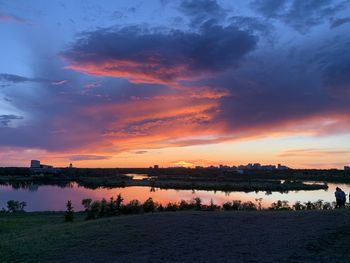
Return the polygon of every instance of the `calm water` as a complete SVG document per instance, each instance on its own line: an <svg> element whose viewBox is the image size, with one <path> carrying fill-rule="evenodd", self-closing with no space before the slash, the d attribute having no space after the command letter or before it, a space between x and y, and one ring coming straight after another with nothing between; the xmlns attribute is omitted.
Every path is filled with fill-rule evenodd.
<svg viewBox="0 0 350 263"><path fill-rule="evenodd" d="M315 201L319 199L330 202L334 201L334 195L335 187L339 186L348 194L350 190L350 185L334 184L328 184L329 188L327 191L323 190L311 191L290 191L287 193L272 192L270 195L265 192L252 192L248 193L240 192L232 192L228 193L220 191L202 191L180 190L167 190L157 189L153 192L150 187L132 187L107 189L101 188L93 190L78 186L77 184L73 184L69 187L64 188L57 186L34 186L28 189L14 189L10 186L0 186L0 208L5 207L8 200L15 200L27 202L26 211L56 211L65 210L65 205L68 200L72 200L74 207L76 211L82 210L81 199L90 198L97 200L104 198L116 197L120 193L124 199L124 203L133 199L137 199L144 202L149 196L159 203L166 204L169 202L178 202L182 199L189 200L195 197L200 197L204 204L209 204L211 199L216 204L221 204L227 201L238 200L255 202L255 198L263 198L263 206L268 206L273 202L277 200L287 200L292 204L298 201L304 202L309 201Z"/></svg>

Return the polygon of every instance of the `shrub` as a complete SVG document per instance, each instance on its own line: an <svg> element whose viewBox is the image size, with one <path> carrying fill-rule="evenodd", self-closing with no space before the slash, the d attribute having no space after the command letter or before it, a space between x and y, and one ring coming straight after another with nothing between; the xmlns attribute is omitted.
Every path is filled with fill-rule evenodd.
<svg viewBox="0 0 350 263"><path fill-rule="evenodd" d="M27 206L26 202L21 202L13 200L9 200L7 203L7 208L9 213L24 212L24 207Z"/></svg>
<svg viewBox="0 0 350 263"><path fill-rule="evenodd" d="M106 199L104 198L103 198L100 203L100 208L99 217L103 217L108 215L108 204Z"/></svg>
<svg viewBox="0 0 350 263"><path fill-rule="evenodd" d="M111 197L109 202L107 204L107 216L115 216L117 212L116 207L116 202L115 202L113 197Z"/></svg>
<svg viewBox="0 0 350 263"><path fill-rule="evenodd" d="M152 212L152 213L155 212L155 211L157 207L155 203L151 197L149 198L144 202L142 206L143 210L145 213Z"/></svg>
<svg viewBox="0 0 350 263"><path fill-rule="evenodd" d="M178 210L179 208L179 206L175 203L173 203L169 202L166 207L165 210L166 211L174 211L174 212Z"/></svg>
<svg viewBox="0 0 350 263"><path fill-rule="evenodd" d="M239 200L233 200L231 206L232 206L231 210L240 210L241 208L241 201Z"/></svg>
<svg viewBox="0 0 350 263"><path fill-rule="evenodd" d="M162 212L164 211L164 208L162 204L159 204L157 208L157 211Z"/></svg>
<svg viewBox="0 0 350 263"><path fill-rule="evenodd" d="M276 202L272 203L270 207L268 208L271 210L291 210L290 205L289 207L289 202L285 200L283 201L279 200Z"/></svg>
<svg viewBox="0 0 350 263"><path fill-rule="evenodd" d="M329 210L333 209L332 204L328 202L324 202L323 206L323 210Z"/></svg>
<svg viewBox="0 0 350 263"><path fill-rule="evenodd" d="M89 210L88 211L87 215L87 219L96 219L100 217L100 211L101 205L100 201L95 201L93 202L92 202Z"/></svg>
<svg viewBox="0 0 350 263"><path fill-rule="evenodd" d="M181 200L178 207L179 210L187 210L192 209L194 208L193 204L188 202L184 200Z"/></svg>
<svg viewBox="0 0 350 263"><path fill-rule="evenodd" d="M304 202L305 209L307 210L311 210L316 209L315 204L310 201L306 202Z"/></svg>
<svg viewBox="0 0 350 263"><path fill-rule="evenodd" d="M195 210L201 210L202 202L202 200L198 197L194 197L196 198L193 198L192 202L194 206Z"/></svg>
<svg viewBox="0 0 350 263"><path fill-rule="evenodd" d="M227 211L232 210L232 203L231 202L227 202L222 205L223 209Z"/></svg>
<svg viewBox="0 0 350 263"><path fill-rule="evenodd" d="M141 204L138 200L134 199L136 200L131 200L128 204L122 207L122 212L125 214L139 214L141 211L142 209L142 205Z"/></svg>
<svg viewBox="0 0 350 263"><path fill-rule="evenodd" d="M241 204L241 210L252 211L253 211L257 210L256 206L253 202L249 201L247 202L245 202Z"/></svg>
<svg viewBox="0 0 350 263"><path fill-rule="evenodd" d="M121 210L122 204L124 199L122 198L121 194L118 194L118 195L115 202L116 214L119 215L121 214Z"/></svg>
<svg viewBox="0 0 350 263"><path fill-rule="evenodd" d="M84 207L86 212L89 210L92 202L92 199L88 198L89 199L84 199L82 200L82 204Z"/></svg>
<svg viewBox="0 0 350 263"><path fill-rule="evenodd" d="M68 222L72 222L74 218L74 212L73 208L72 203L69 199L66 206L67 206L67 209L65 213L65 221Z"/></svg>
<svg viewBox="0 0 350 263"><path fill-rule="evenodd" d="M296 201L298 202L294 202L296 203L292 206L294 210L298 211L299 210L304 210L305 208L305 207L300 201Z"/></svg>

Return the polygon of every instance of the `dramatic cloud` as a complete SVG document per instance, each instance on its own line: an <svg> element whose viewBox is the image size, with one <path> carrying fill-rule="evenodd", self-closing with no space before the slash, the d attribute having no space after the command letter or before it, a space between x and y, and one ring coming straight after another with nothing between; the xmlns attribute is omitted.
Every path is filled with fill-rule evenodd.
<svg viewBox="0 0 350 263"><path fill-rule="evenodd" d="M224 19L226 16L226 11L218 4L216 0L183 0L180 5L179 9L186 15L190 17L192 25L196 25L211 19L218 20Z"/></svg>
<svg viewBox="0 0 350 263"><path fill-rule="evenodd" d="M185 32L177 30L171 30L167 32L161 32L154 30L146 30L139 27L132 27L104 29L86 33L69 49L62 54L72 63L68 68L94 75L126 78L135 83L155 83L166 84L197 78L205 74L222 71L230 67L237 66L238 62L249 52L255 49L257 42L256 37L234 26L222 26L205 22L200 28L198 32Z"/></svg>
<svg viewBox="0 0 350 263"><path fill-rule="evenodd" d="M43 156L74 161L112 164L117 156L125 154L135 159L144 160L155 156L155 149L166 148L170 151L182 151L174 147L211 144L264 138L294 136L322 138L329 135L350 134L350 57L349 53L350 39L347 33L350 25L346 12L339 9L348 6L342 1L310 1L288 0L244 1L234 5L225 1L213 1L209 0L191 1L185 0L162 5L157 2L136 7L134 16L122 16L116 21L110 14L116 10L127 10L130 6L106 10L100 7L94 20L85 19L88 14L74 15L75 26L63 12L58 31L51 27L58 21L51 21L51 16L37 18L51 30L46 38L42 38L43 32L35 27L28 27L31 45L23 44L23 28L17 26L13 41L6 42L7 48L24 63L17 65L11 56L4 55L0 64L6 73L0 74L0 87L12 87L1 88L0 147L36 150ZM180 159L176 156L168 158L168 164L185 166L199 163L188 158ZM94 6L89 7L87 13L94 12ZM154 20L154 13L163 12ZM120 2L110 1L112 7ZM173 24L176 17L182 22ZM27 158L31 153L22 154ZM66 5L66 13L71 5ZM325 148L334 146L320 145Z"/></svg>
<svg viewBox="0 0 350 263"><path fill-rule="evenodd" d="M294 0L290 1L286 0L256 0L252 2L252 7L257 11L263 15L268 18L278 19L291 26L300 32L304 32L311 27L318 25L327 21L332 17L339 11L347 4L350 2L346 1L318 0L314 1Z"/></svg>

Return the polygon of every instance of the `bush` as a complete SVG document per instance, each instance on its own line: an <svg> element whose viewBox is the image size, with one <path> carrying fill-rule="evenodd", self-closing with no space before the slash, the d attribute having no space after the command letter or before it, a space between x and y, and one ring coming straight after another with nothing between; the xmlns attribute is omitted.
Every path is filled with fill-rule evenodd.
<svg viewBox="0 0 350 263"><path fill-rule="evenodd" d="M202 202L202 200L198 197L194 197L196 198L193 198L192 202L195 209L196 210L201 210Z"/></svg>
<svg viewBox="0 0 350 263"><path fill-rule="evenodd" d="M182 211L185 210L193 209L194 208L193 204L188 202L184 200L181 200L179 204L178 209Z"/></svg>
<svg viewBox="0 0 350 263"><path fill-rule="evenodd" d="M24 207L28 206L27 205L26 202L21 202L13 200L9 200L7 203L7 208L9 213L24 212Z"/></svg>
<svg viewBox="0 0 350 263"><path fill-rule="evenodd" d="M89 210L92 202L92 199L88 198L89 199L84 199L82 200L82 204L84 207L86 212Z"/></svg>
<svg viewBox="0 0 350 263"><path fill-rule="evenodd" d="M65 221L68 222L72 222L74 218L74 212L72 204L70 200L68 200L66 207L67 205L67 209L65 213Z"/></svg>
<svg viewBox="0 0 350 263"><path fill-rule="evenodd" d="M115 202L116 214L116 215L120 215L121 213L122 204L124 199L121 196L121 194L118 194L118 195Z"/></svg>
<svg viewBox="0 0 350 263"><path fill-rule="evenodd" d="M128 204L122 207L122 212L125 214L139 214L141 211L142 209L142 205L141 204L138 200L134 199L136 200L131 200Z"/></svg>
<svg viewBox="0 0 350 263"><path fill-rule="evenodd" d="M249 211L253 211L257 210L256 206L253 202L249 201L247 202L242 203L241 208L241 210Z"/></svg>
<svg viewBox="0 0 350 263"><path fill-rule="evenodd" d="M227 211L232 210L232 203L231 202L227 202L222 205L223 209Z"/></svg>
<svg viewBox="0 0 350 263"><path fill-rule="evenodd" d="M270 207L268 208L271 210L291 210L291 207L289 206L289 202L285 200L283 201L279 200L276 202L272 203Z"/></svg>
<svg viewBox="0 0 350 263"><path fill-rule="evenodd" d="M157 206L151 197L149 198L144 202L142 206L143 210L145 213L152 212L152 213L156 211Z"/></svg>
<svg viewBox="0 0 350 263"><path fill-rule="evenodd" d="M175 203L173 203L169 202L165 208L165 211L172 211L174 212L178 210L179 208L179 206Z"/></svg>
<svg viewBox="0 0 350 263"><path fill-rule="evenodd" d="M241 210L241 201L239 200L233 200L231 206L232 206L231 210Z"/></svg>
<svg viewBox="0 0 350 263"><path fill-rule="evenodd" d="M90 208L87 212L88 212L87 215L87 219L96 219L100 217L100 211L101 205L100 201L95 201L91 203Z"/></svg>
<svg viewBox="0 0 350 263"><path fill-rule="evenodd" d="M292 206L294 210L298 211L299 210L305 210L305 206L303 204L302 205L300 201L298 201Z"/></svg>
<svg viewBox="0 0 350 263"><path fill-rule="evenodd" d="M104 198L103 198L100 203L100 206L99 217L104 217L108 215L108 204L106 199Z"/></svg>
<svg viewBox="0 0 350 263"><path fill-rule="evenodd" d="M159 212L163 212L164 211L164 207L161 205L163 204L159 204L157 208L158 213Z"/></svg>

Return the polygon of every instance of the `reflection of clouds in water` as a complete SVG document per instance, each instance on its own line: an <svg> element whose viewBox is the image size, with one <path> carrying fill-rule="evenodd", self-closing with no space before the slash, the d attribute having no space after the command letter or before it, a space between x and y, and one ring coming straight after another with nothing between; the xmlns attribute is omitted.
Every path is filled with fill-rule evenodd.
<svg viewBox="0 0 350 263"><path fill-rule="evenodd" d="M76 211L82 210L81 199L90 198L97 200L104 198L116 197L120 193L124 199L124 204L133 199L137 199L142 202L151 196L155 201L165 205L169 202L178 202L182 200L190 200L195 197L200 197L204 204L209 204L212 199L214 204L221 205L227 201L240 200L244 202L249 201L256 203L255 198L262 198L262 205L265 207L278 200L287 200L291 205L298 201L304 202L309 201L316 201L320 199L330 202L334 201L334 191L337 186L343 189L348 196L350 185L342 184L328 184L329 190L303 191L290 191L286 193L273 192L267 195L264 191L247 193L243 192L232 192L192 190L180 190L168 189L168 190L156 188L154 192L150 192L151 187L134 187L103 189L89 189L73 184L73 186L68 188L64 188L57 186L40 186L35 192L24 189L13 190L11 186L0 185L0 208L6 206L6 202L10 199L27 202L27 211L46 211L65 210L66 201L71 200Z"/></svg>

